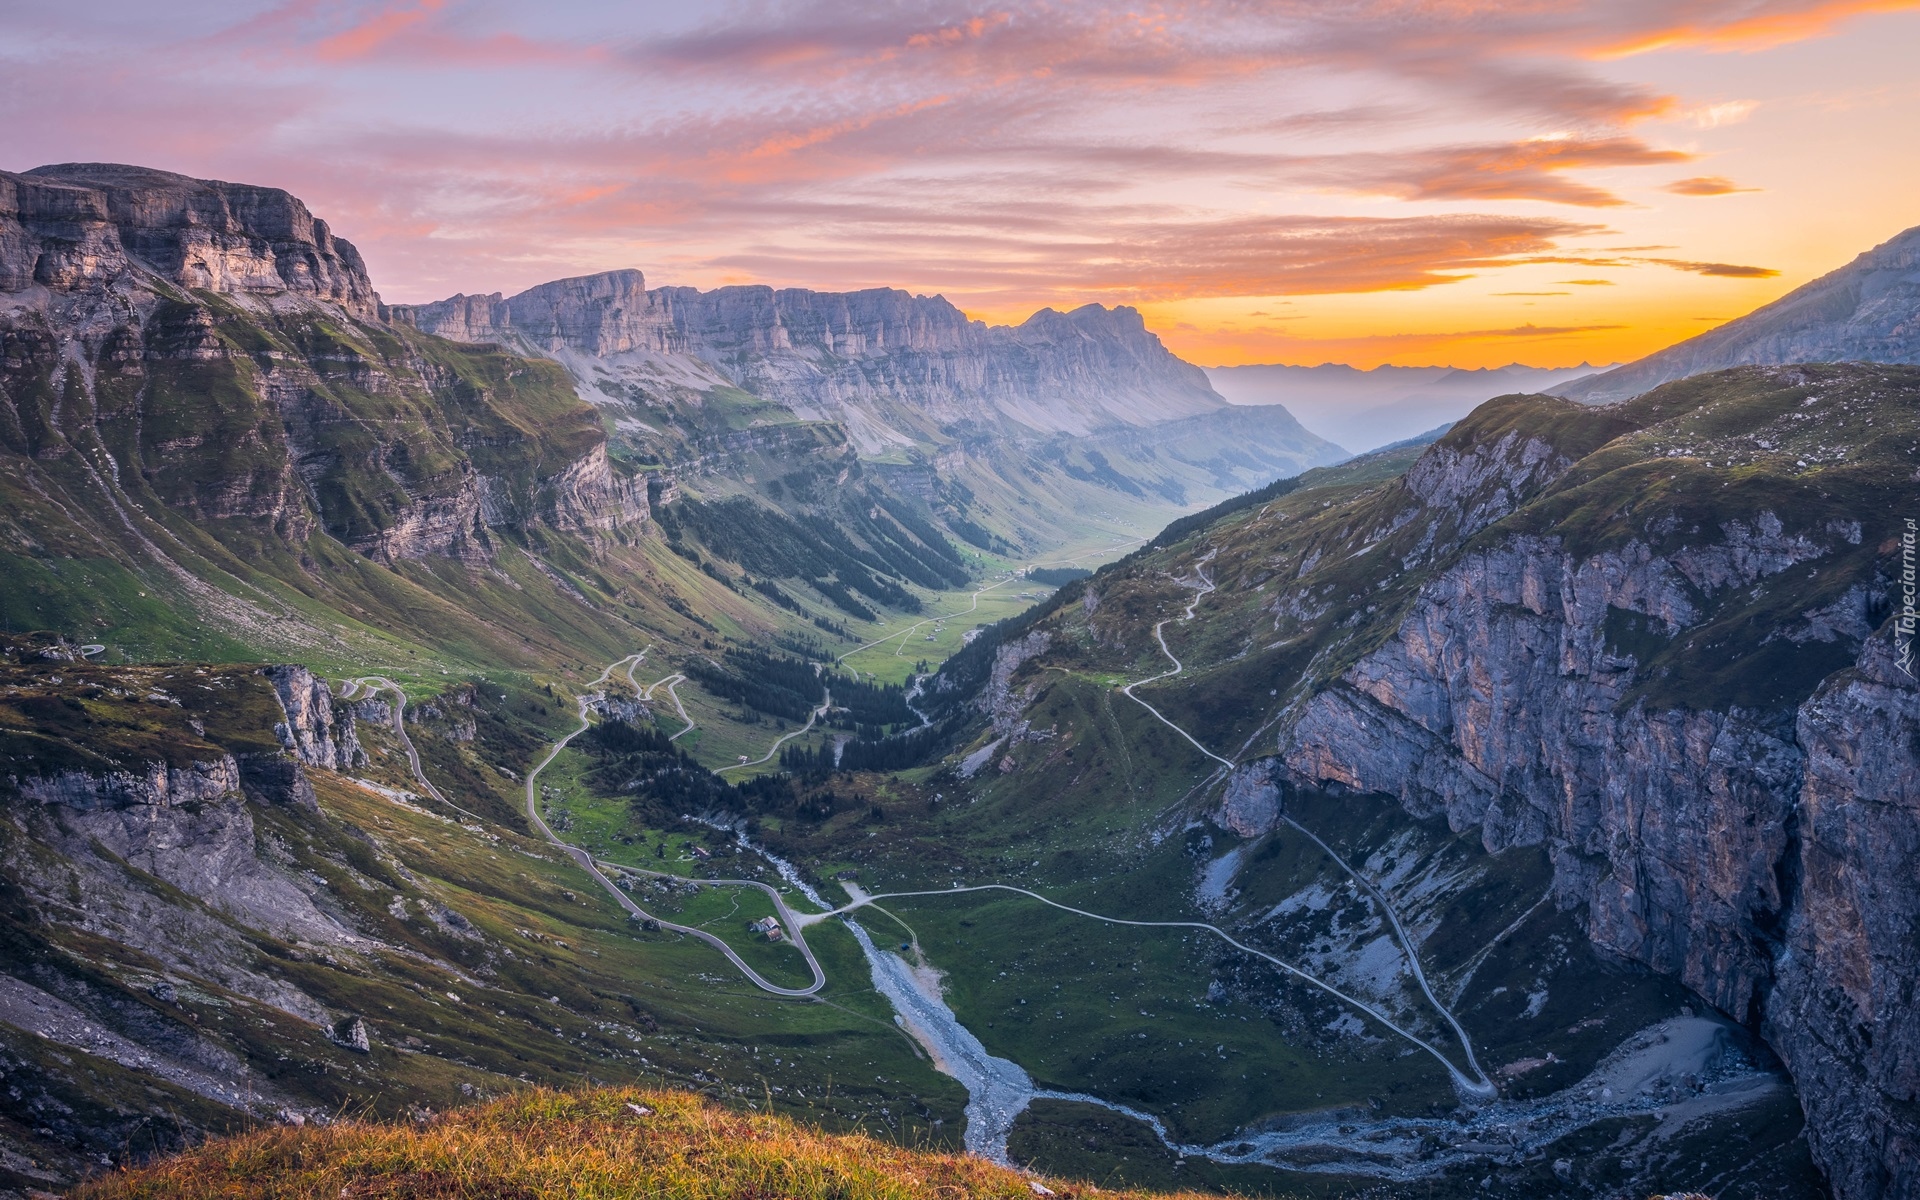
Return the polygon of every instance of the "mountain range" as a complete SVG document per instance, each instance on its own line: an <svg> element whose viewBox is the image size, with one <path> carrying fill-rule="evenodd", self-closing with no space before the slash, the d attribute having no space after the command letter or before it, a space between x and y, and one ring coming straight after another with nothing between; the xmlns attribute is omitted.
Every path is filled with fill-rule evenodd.
<svg viewBox="0 0 1920 1200"><path fill-rule="evenodd" d="M840 294L744 285L705 292L685 287L647 289L642 273L628 270L547 283L513 296L458 296L431 304L397 308L394 316L430 333L464 342L495 342L526 353L595 362L575 375L609 404L628 397L630 390L739 388L781 403L804 420L833 420L845 425L863 454L912 445L931 430L966 422L989 429L1006 423L1032 433L1081 435L1116 426L1139 426L1218 412L1226 406L1203 372L1167 353L1134 309L1089 305L1065 314L1044 308L1017 327L992 327L969 319L945 299L880 289Z"/></svg>
<svg viewBox="0 0 1920 1200"><path fill-rule="evenodd" d="M265 1123L289 1141L349 1109L431 1130L444 1110L550 1086L628 1084L702 1091L717 1103L1118 1184L1267 1194L1514 1197L1654 1194L1878 1200L1915 1196L1920 692L1902 664L1897 593L1920 399L1916 368L1895 362L1763 362L1658 382L1656 358L1561 386L1631 399L1500 394L1436 431L1352 459L1257 388L1321 386L1418 414L1543 376L1249 367L1244 394L1171 355L1132 310L1089 307L994 328L907 292L654 288L629 270L423 305L385 305L354 248L286 192L107 164L0 173L0 1130L0 1187L21 1195ZM1749 355L1896 357L1919 304L1904 290L1913 233L1712 337ZM624 1122L636 1091L583 1097Z"/></svg>

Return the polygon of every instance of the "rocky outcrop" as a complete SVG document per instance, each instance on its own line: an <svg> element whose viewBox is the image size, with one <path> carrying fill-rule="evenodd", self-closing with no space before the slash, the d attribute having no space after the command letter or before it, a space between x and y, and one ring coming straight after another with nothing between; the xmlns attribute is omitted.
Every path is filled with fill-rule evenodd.
<svg viewBox="0 0 1920 1200"><path fill-rule="evenodd" d="M623 477L612 470L604 443L542 482L542 518L554 528L574 532L592 531L605 532L643 523L651 516L646 481Z"/></svg>
<svg viewBox="0 0 1920 1200"><path fill-rule="evenodd" d="M322 301L366 319L378 318L379 303L357 249L337 237L297 199L280 189L193 179L164 171L114 164L63 164L36 168L21 175L0 172L0 292L20 292L34 286L66 291L89 285L106 285L129 273L146 271L175 286L273 302L287 299Z"/></svg>
<svg viewBox="0 0 1920 1200"><path fill-rule="evenodd" d="M81 812L139 807L158 809L216 802L242 792L241 770L231 754L203 760L192 760L176 765L158 761L142 764L138 769L66 770L42 776L28 776L15 781L21 796L41 804L55 804Z"/></svg>
<svg viewBox="0 0 1920 1200"><path fill-rule="evenodd" d="M1044 653L1051 644L1052 636L1047 630L1036 630L1019 639L997 646L986 686L979 698L979 706L990 716L995 733L1002 737L1019 737L1027 732L1029 724L1022 715L1037 689L1032 686L1016 689L1013 684L1014 675L1028 662Z"/></svg>
<svg viewBox="0 0 1920 1200"><path fill-rule="evenodd" d="M840 420L864 449L910 440L906 431L961 421L1081 434L1097 429L1145 425L1224 409L1201 370L1169 354L1135 309L1089 305L1066 314L1045 308L1018 326L991 327L970 319L946 300L882 288L843 294L749 286L702 291L681 287L648 289L639 271L620 271L544 284L510 298L460 295L434 304L394 307L394 317L453 340L495 343L568 361L579 355L609 361L612 371L575 370L584 394L617 403L626 392L601 390L625 368L644 388L672 375L697 388L725 382L781 403L803 418Z"/></svg>
<svg viewBox="0 0 1920 1200"><path fill-rule="evenodd" d="M1244 838L1257 837L1276 828L1282 815L1281 790L1276 779L1278 763L1269 759L1236 766L1228 776L1216 818L1223 827Z"/></svg>
<svg viewBox="0 0 1920 1200"><path fill-rule="evenodd" d="M481 565L493 559L494 547L486 527L515 523L516 510L512 504L489 499L497 493L506 494L510 489L495 486L486 478L468 474L452 494L422 498L407 505L385 526L348 542L359 553L384 562L431 557L453 558L469 565Z"/></svg>
<svg viewBox="0 0 1920 1200"><path fill-rule="evenodd" d="M1552 389L1555 393L1590 403L1604 403L1638 395L1669 381L1736 366L1849 361L1920 363L1920 226L1905 231L1840 268L1739 319L1620 368L1581 378Z"/></svg>
<svg viewBox="0 0 1920 1200"><path fill-rule="evenodd" d="M344 771L367 763L367 755L358 742L352 705L335 708L329 686L301 665L280 665L267 670L286 719L276 726L275 733L295 760L304 765Z"/></svg>

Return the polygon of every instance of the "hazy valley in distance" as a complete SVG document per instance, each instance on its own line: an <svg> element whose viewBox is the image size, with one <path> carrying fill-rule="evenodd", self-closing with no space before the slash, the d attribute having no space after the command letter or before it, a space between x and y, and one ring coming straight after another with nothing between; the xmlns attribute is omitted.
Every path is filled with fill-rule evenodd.
<svg viewBox="0 0 1920 1200"><path fill-rule="evenodd" d="M1542 391L1596 372L1589 364L1563 369L1532 368L1515 363L1505 367L1468 370L1445 367L1377 367L1364 371L1342 364L1330 363L1317 366L1253 365L1207 368L1208 380L1227 402L1243 406L1282 405L1311 430L1357 454L1437 431L1466 415L1478 404L1499 394Z"/></svg>

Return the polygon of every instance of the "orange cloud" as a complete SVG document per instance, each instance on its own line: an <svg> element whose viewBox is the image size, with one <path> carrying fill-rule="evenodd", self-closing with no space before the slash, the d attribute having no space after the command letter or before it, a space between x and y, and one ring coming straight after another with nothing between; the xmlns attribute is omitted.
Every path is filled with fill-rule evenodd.
<svg viewBox="0 0 1920 1200"><path fill-rule="evenodd" d="M1755 192L1762 189L1742 187L1727 178L1719 176L1699 176L1674 181L1664 186L1663 190L1679 195L1694 196L1717 196L1745 192Z"/></svg>
<svg viewBox="0 0 1920 1200"><path fill-rule="evenodd" d="M850 224L837 242L817 244L807 252L766 250L711 259L704 267L743 270L762 278L804 278L832 286L859 287L883 282L933 288L993 311L1100 300L1135 303L1224 297L1338 294L1416 290L1451 283L1553 247L1557 238L1596 232L1596 228L1551 219L1480 216L1413 218L1242 217L1216 221L1127 222L1124 215L1083 210L1030 221L1023 237L987 218L976 235L963 237L959 229L893 225L883 241ZM901 262L913 262L912 277L903 279Z"/></svg>
<svg viewBox="0 0 1920 1200"><path fill-rule="evenodd" d="M1791 0L1763 0L1762 4L1733 6L1724 16L1714 10L1723 6L1699 3L1674 5L1677 14L1692 9L1707 9L1698 18L1640 32L1591 53L1597 59L1619 58L1666 49L1700 48L1712 51L1758 50L1827 35L1841 22L1861 15L1920 10L1920 0L1814 0L1810 3Z"/></svg>
<svg viewBox="0 0 1920 1200"><path fill-rule="evenodd" d="M1681 150L1655 149L1637 138L1617 136L1600 138L1543 138L1503 144L1439 147L1400 153L1373 153L1322 160L1305 168L1307 175L1364 192L1374 192L1411 200L1485 200L1527 199L1590 207L1620 206L1626 202L1608 191L1565 177L1567 172L1583 169L1656 165L1690 161L1694 156Z"/></svg>

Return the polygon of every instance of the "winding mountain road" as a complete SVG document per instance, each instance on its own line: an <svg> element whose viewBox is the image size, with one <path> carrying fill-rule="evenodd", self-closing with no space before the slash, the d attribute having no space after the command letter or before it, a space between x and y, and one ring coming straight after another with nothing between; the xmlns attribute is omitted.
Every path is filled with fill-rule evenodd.
<svg viewBox="0 0 1920 1200"><path fill-rule="evenodd" d="M774 888L755 880L717 879L690 881L702 886L732 886L758 888L770 896L779 918L806 962L813 979L810 985L802 988L785 987L765 979L722 939L708 931L660 919L636 905L600 868L600 863L585 851L562 840L549 827L538 811L538 776L570 742L592 725L587 713L598 695L591 690L605 684L616 670L626 665L629 682L640 692L633 674L649 651L644 650L610 664L579 699L579 727L559 739L525 778L528 820L546 841L558 848L584 870L631 916L654 922L662 929L697 937L721 952L749 981L770 994L793 998L811 997L827 983L825 973L805 939L802 922ZM340 698L353 701L364 690L375 695L387 689L394 693L392 724L406 754L413 777L436 800L479 821L486 819L450 802L424 774L419 755L404 727L405 693L396 682L381 676L363 676L348 680ZM609 867L631 873L680 880L684 877L608 862Z"/></svg>
<svg viewBox="0 0 1920 1200"><path fill-rule="evenodd" d="M721 879L691 881L701 886L757 887L769 897L782 924L806 961L812 980L805 988L786 987L766 979L719 936L702 929L663 920L640 907L601 868L681 882L682 876L600 860L557 836L539 813L538 777L574 739L591 727L590 710L602 687L620 668L643 699L665 683L689 729L693 726L672 687L685 676L670 675L641 690L634 675L649 651L643 650L609 664L578 698L577 727L556 741L525 778L526 815L533 829L585 871L630 915L670 931L698 938L720 952L749 981L768 994L790 998L811 998L827 984L826 974L805 939L806 927L887 899L942 896L989 891L1011 892L1065 912L1104 923L1141 928L1195 929L1209 933L1242 952L1261 959L1363 1013L1440 1062L1460 1091L1485 1098L1498 1092L1478 1064L1466 1031L1431 991L1411 941L1389 899L1313 833L1286 817L1289 824L1316 843L1380 903L1407 953L1415 977L1430 1003L1448 1022L1461 1042L1474 1077L1461 1070L1435 1046L1398 1024L1380 1010L1274 955L1246 944L1215 925L1194 921L1146 921L1113 917L1066 905L1024 888L999 883L949 889L866 894L854 884L845 885L853 900L841 908L822 913L794 913L778 890L757 880ZM393 726L406 752L413 775L436 800L480 820L451 802L424 776L419 755L404 727L405 694L396 683L378 675L348 680L342 699L353 699L361 689L394 691ZM1181 674L1185 668L1164 641L1163 628L1176 617L1155 624L1155 637L1173 669L1119 689L1217 763L1229 769L1235 764L1211 751L1159 711L1133 694L1134 687ZM761 759L716 772L763 764L787 741L808 731L831 704L830 694L804 727L779 738ZM1179 621L1191 620L1200 601L1216 587L1202 570L1196 572L1200 584Z"/></svg>
<svg viewBox="0 0 1920 1200"><path fill-rule="evenodd" d="M617 884L604 874L591 854L557 837L539 813L537 782L539 774L552 763L571 741L592 726L588 713L596 694L591 690L604 684L617 668L644 658L646 650L609 665L578 699L578 727L557 741L526 777L526 814L533 827L550 843L567 855L586 872L632 917L656 922L660 928L696 937L720 951L747 979L766 992L782 997L801 998L812 996L826 984L826 976L806 941L799 921L775 890L754 880L699 880L699 885L762 887L772 898L776 908L811 971L812 982L804 988L785 987L765 979L722 939L706 930L662 920L638 906ZM659 873L621 866L620 870L649 874Z"/></svg>
<svg viewBox="0 0 1920 1200"><path fill-rule="evenodd" d="M391 728L399 740L406 756L414 779L438 802L477 821L486 821L483 817L450 801L424 774L419 753L405 727L404 716L407 700L404 690L395 682L382 676L369 675L347 680L341 699L350 701L358 697L362 688L375 695L382 691L391 691L395 698L391 706Z"/></svg>
<svg viewBox="0 0 1920 1200"><path fill-rule="evenodd" d="M1385 893L1312 832L1284 813L1280 819L1309 839L1379 903L1403 949L1412 976L1432 1008L1449 1024L1457 1038L1475 1078L1470 1079L1434 1048L1395 1025L1371 1007L1342 994L1325 983L1259 951L1250 950L1211 925L1197 924L1251 953L1255 953L1372 1014L1377 1019L1444 1062L1458 1087L1476 1096L1490 1096L1498 1092L1478 1062L1470 1038L1456 1017L1434 992L1420 962L1416 943L1408 934L1394 905ZM1119 690L1181 736L1204 755L1230 771L1236 764L1204 746L1190 733L1133 692L1136 687L1175 677L1184 672L1184 665L1170 650L1163 635L1165 626L1176 621L1184 623L1194 618L1198 603L1217 588L1204 570L1215 554L1211 550L1194 565L1197 584L1180 581L1197 591L1180 617L1160 620L1152 630L1163 655L1174 665L1170 671L1123 686Z"/></svg>
<svg viewBox="0 0 1920 1200"><path fill-rule="evenodd" d="M1119 690L1181 736L1202 754L1229 769L1235 766L1233 762L1213 752L1148 702L1139 698L1133 691L1137 687L1175 677L1184 672L1184 666L1168 647L1163 635L1164 627L1176 619L1183 623L1192 619L1199 601L1215 590L1215 586L1205 573L1203 565L1213 557L1210 551L1196 566L1196 577L1200 580L1196 593L1180 618L1167 618L1160 621L1153 627L1153 634L1164 656L1175 665L1170 671L1122 686Z"/></svg>
<svg viewBox="0 0 1920 1200"><path fill-rule="evenodd" d="M722 775L730 771L742 770L769 762L786 742L810 732L818 720L830 711L832 706L830 689L825 692L825 697L822 703L810 712L806 724L799 729L790 732L775 740L766 754L755 760L735 764L715 769L715 775Z"/></svg>
<svg viewBox="0 0 1920 1200"><path fill-rule="evenodd" d="M642 699L651 701L654 691L664 684L679 716L686 724L684 728L669 737L668 742L675 741L695 728L696 724L687 712L683 703L677 692L678 683L686 681L687 676L682 673L674 673L654 682L639 693ZM632 673L634 668L629 668L628 677L633 682ZM640 691L636 682L636 691Z"/></svg>
<svg viewBox="0 0 1920 1200"><path fill-rule="evenodd" d="M1056 909L1104 923L1130 927L1194 929L1209 932L1242 952L1258 957L1375 1019L1378 1023L1429 1054L1444 1067L1459 1089L1477 1096L1491 1096L1498 1092L1474 1062L1477 1080L1466 1075L1448 1057L1430 1043L1396 1023L1377 1008L1346 993L1311 974L1271 954L1244 943L1212 924L1190 921L1144 921L1113 917L1066 905L1029 890L1011 885L990 884L933 890L866 894L854 885L843 885L854 898L850 903L828 913L799 915L798 921L809 924L850 913L884 899L947 896L984 891L1002 891L1021 895Z"/></svg>

